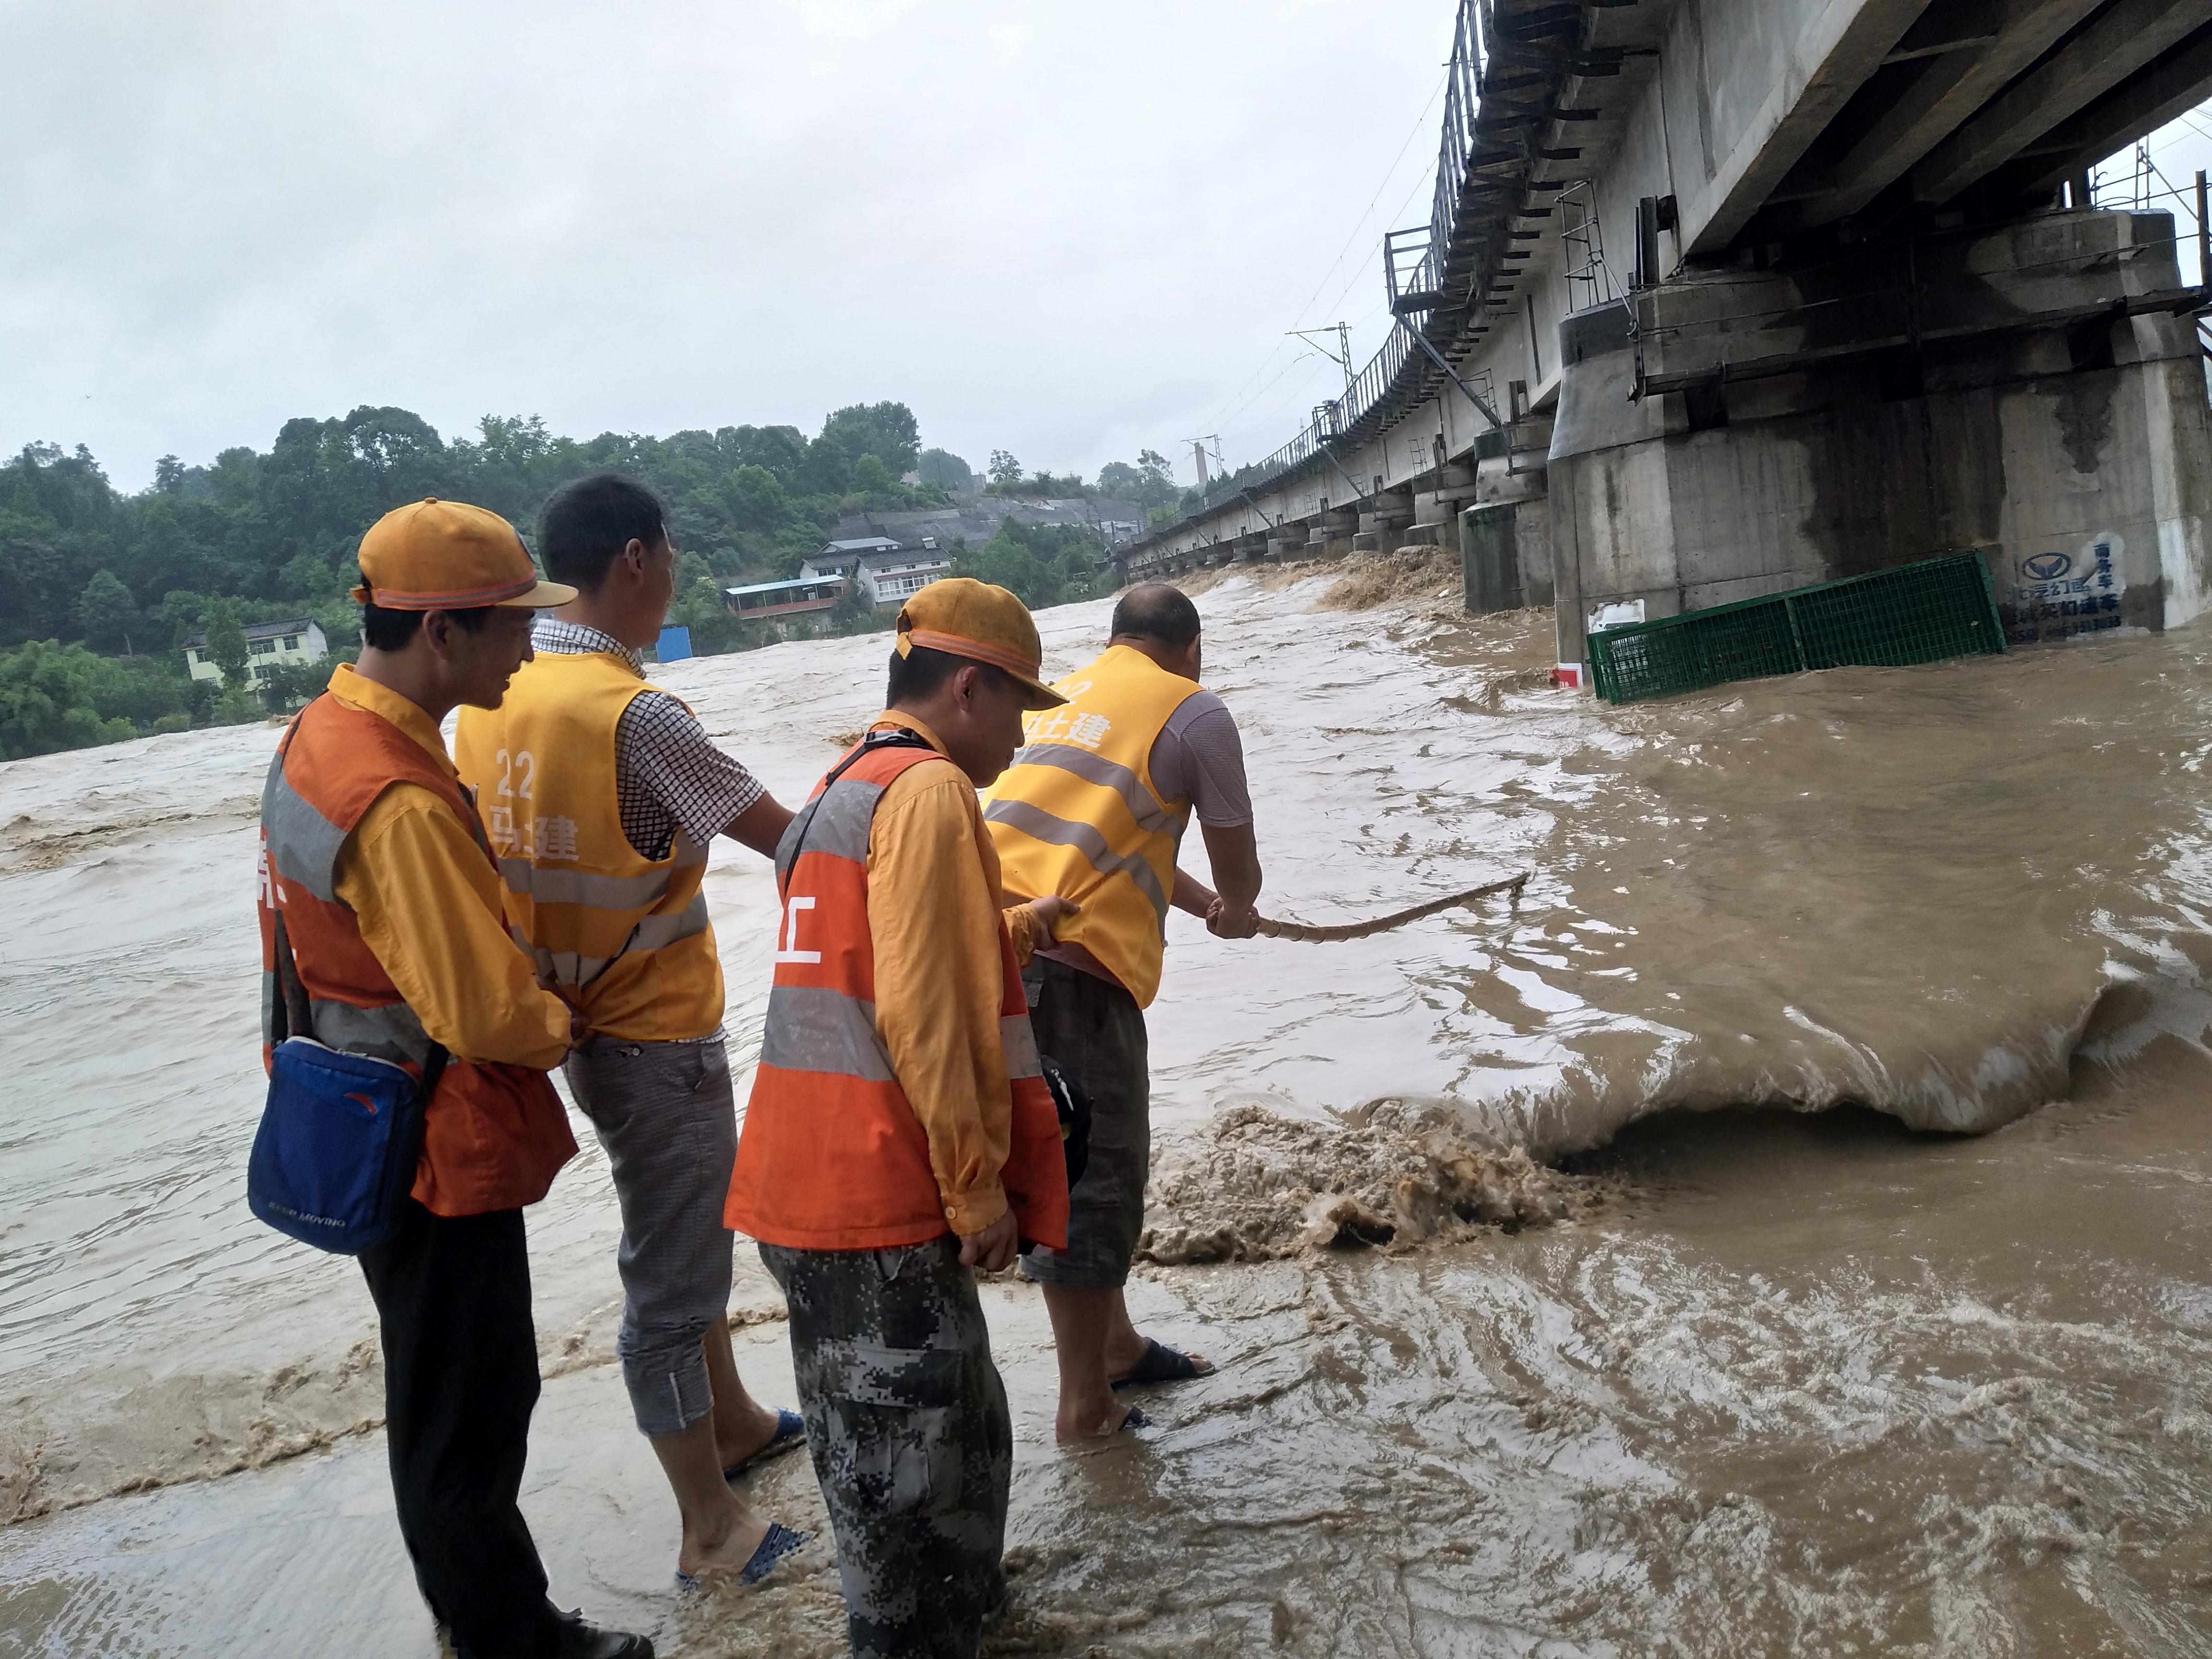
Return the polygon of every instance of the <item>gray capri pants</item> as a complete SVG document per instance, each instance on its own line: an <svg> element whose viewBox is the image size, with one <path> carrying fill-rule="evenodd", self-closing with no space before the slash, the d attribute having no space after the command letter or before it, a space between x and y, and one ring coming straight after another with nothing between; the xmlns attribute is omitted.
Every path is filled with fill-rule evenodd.
<svg viewBox="0 0 2212 1659"><path fill-rule="evenodd" d="M1057 1254L1033 1251L1019 1258L1024 1276L1042 1284L1115 1288L1125 1284L1142 1228L1149 1170L1148 1037L1142 1012L1128 991L1097 975L1040 955L1024 973L1025 988L1032 991L1031 1019L1040 1052L1052 1058L1090 1099L1092 1113L1085 1171L1071 1189L1067 1250Z"/></svg>
<svg viewBox="0 0 2212 1659"><path fill-rule="evenodd" d="M623 1223L617 1263L626 1297L617 1347L638 1427L650 1437L679 1434L711 1410L713 1401L702 1343L708 1327L726 1315L732 1283L733 1235L722 1223L737 1141L733 1094L724 1041L720 1035L701 1042L629 1042L597 1036L569 1056L563 1071L579 1107L590 1118L608 1155Z"/></svg>

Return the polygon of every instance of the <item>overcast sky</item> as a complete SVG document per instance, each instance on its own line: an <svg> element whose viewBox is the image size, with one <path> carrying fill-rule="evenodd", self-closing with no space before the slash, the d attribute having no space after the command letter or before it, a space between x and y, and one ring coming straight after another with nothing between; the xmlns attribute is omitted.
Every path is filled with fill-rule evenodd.
<svg viewBox="0 0 2212 1659"><path fill-rule="evenodd" d="M1120 0L1109 8L1062 0L634 0L630 4L423 0L0 0L0 454L33 439L88 445L121 487L141 488L164 453L201 463L231 444L266 447L283 419L386 403L416 410L450 436L486 414L540 414L560 434L789 422L811 433L836 405L896 398L915 409L924 437L977 464L1002 447L1030 466L1083 471L1157 447L1191 473L1186 437L1219 431L1232 462L1271 451L1342 377L1283 331L1363 318L1363 356L1384 329L1378 240L1400 218L1425 219L1452 0Z"/></svg>
<svg viewBox="0 0 2212 1659"><path fill-rule="evenodd" d="M924 437L981 465L993 447L1062 472L1158 448L1190 479L1189 437L1218 433L1232 465L1272 451L1342 381L1335 366L1284 332L1350 319L1360 362L1382 337L1382 233L1425 218L1453 0L1120 0L1109 8L1065 0L634 0L628 4L477 0L0 0L0 454L33 439L88 445L123 488L143 487L164 453L202 463L231 444L265 448L285 418L398 404L453 436L486 414L541 414L559 434L787 422L812 432L836 405L896 398L915 409ZM2186 128L2160 155L2178 184L2212 157L2212 144Z"/></svg>

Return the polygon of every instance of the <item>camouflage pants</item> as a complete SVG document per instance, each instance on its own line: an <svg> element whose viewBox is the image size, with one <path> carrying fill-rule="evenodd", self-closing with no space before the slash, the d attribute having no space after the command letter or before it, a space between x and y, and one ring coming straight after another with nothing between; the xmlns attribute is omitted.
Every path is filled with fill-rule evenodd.
<svg viewBox="0 0 2212 1659"><path fill-rule="evenodd" d="M948 1237L928 1243L884 1250L812 1251L761 1244L761 1257L787 1295L795 1371L811 1455L835 1533L852 1648L857 1659L974 1659L983 1618L1005 1595L1001 1560L1012 1469L1012 1424L971 1271L958 1263L958 1241Z"/></svg>

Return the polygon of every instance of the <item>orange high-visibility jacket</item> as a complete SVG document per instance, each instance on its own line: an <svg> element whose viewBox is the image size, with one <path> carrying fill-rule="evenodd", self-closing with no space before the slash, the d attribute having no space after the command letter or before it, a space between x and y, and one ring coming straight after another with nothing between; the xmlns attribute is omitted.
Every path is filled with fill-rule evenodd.
<svg viewBox="0 0 2212 1659"><path fill-rule="evenodd" d="M401 781L436 793L461 818L489 860L491 855L472 803L411 738L372 711L352 708L325 694L296 715L267 774L262 811L262 868L258 904L262 939L264 1017L274 1017L276 920L279 911L313 1018L311 1036L327 1047L395 1061L419 1077L430 1039L362 937L357 917L336 893L339 858L353 830L385 789ZM425 1115L423 1146L412 1195L437 1215L490 1213L536 1202L576 1148L563 1108L544 1073L527 1067L471 1061L452 1056Z"/></svg>
<svg viewBox="0 0 2212 1659"><path fill-rule="evenodd" d="M884 1249L927 1242L951 1232L925 1132L896 1075L875 1019L873 947L868 918L868 846L874 813L886 787L910 767L944 757L927 748L887 746L863 754L823 790L795 859L798 824L778 852L778 874L785 908L762 1048L726 1206L725 1224L761 1242L811 1250ZM1000 1179L1024 1240L1064 1249L1068 1212L1065 1159L1055 1108L1045 1083L1004 915L997 919L1004 984L1000 1024L1012 1094L1008 1155Z"/></svg>

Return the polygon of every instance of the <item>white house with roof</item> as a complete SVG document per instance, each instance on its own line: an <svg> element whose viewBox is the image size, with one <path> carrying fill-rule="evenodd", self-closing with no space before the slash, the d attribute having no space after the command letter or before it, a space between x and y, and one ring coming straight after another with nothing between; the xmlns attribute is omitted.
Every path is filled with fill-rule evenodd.
<svg viewBox="0 0 2212 1659"><path fill-rule="evenodd" d="M830 542L801 564L800 579L840 577L857 581L878 606L896 605L921 587L950 574L951 559L933 535L911 544L880 536Z"/></svg>
<svg viewBox="0 0 2212 1659"><path fill-rule="evenodd" d="M310 618L246 624L243 629L247 646L247 671L249 678L257 683L267 681L276 665L309 665L329 655L328 641L320 626ZM189 635L184 647L190 678L220 682L223 673L218 664L206 654L204 629Z"/></svg>

